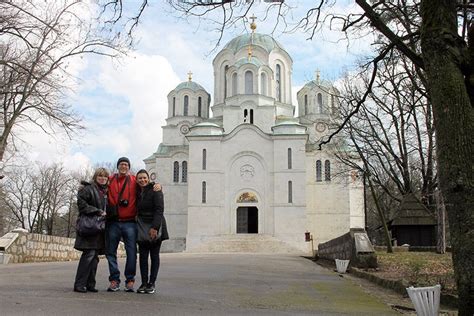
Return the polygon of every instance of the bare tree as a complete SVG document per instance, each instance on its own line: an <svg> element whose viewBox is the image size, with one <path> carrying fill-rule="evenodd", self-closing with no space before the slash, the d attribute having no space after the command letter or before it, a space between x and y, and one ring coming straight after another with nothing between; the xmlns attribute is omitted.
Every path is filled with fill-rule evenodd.
<svg viewBox="0 0 474 316"><path fill-rule="evenodd" d="M29 123L34 124L47 133L52 133L57 126L70 137L75 132L82 129L81 119L65 101L65 96L72 85L71 80L74 74L69 71L70 64L79 60L72 58L92 54L110 56L115 56L121 52L122 48L119 38L104 28L95 20L87 17L93 14L92 2L87 4L79 0L39 1L28 0L0 1L0 98L1 102L0 115L0 161L3 160L7 145L15 139L15 131Z"/></svg>
<svg viewBox="0 0 474 316"><path fill-rule="evenodd" d="M411 68L411 64L403 56L392 58L381 61L382 71L378 73L367 99L361 106L359 110L345 126L344 133L360 153L367 160L366 170L371 176L376 185L380 187L393 199L400 202L402 196L411 193L417 193L427 207L434 207L433 193L437 185L434 154L434 134L431 110L431 106L422 85L416 75ZM358 86L354 84L354 78L347 78L345 86L347 103L340 108L344 111L341 116L346 117L359 101L362 94L368 89L369 78L365 77L362 84ZM347 163L351 163L341 155L339 156Z"/></svg>
<svg viewBox="0 0 474 316"><path fill-rule="evenodd" d="M70 210L74 210L74 205L76 202L76 195L80 182L78 176L68 171L60 164L53 164L48 166L39 164L34 164L28 168L21 166L11 167L8 171L7 176L2 184L3 195L1 196L0 202L4 206L5 214L12 226L19 226L32 232L53 235L61 231L57 226L62 226L62 223L56 222L65 216ZM72 225L73 220L71 217L66 226ZM69 226L69 234L71 230Z"/></svg>

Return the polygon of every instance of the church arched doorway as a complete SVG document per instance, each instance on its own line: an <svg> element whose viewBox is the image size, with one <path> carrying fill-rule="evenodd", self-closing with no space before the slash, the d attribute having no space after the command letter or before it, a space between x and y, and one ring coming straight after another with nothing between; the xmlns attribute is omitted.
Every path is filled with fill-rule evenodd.
<svg viewBox="0 0 474 316"><path fill-rule="evenodd" d="M236 229L237 234L258 234L258 208L254 206L249 207L238 207L236 212L237 216L236 220L237 222Z"/></svg>

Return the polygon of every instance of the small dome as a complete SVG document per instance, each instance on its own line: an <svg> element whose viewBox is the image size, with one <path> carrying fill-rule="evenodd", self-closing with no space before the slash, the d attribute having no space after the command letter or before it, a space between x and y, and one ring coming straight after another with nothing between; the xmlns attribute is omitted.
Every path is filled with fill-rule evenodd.
<svg viewBox="0 0 474 316"><path fill-rule="evenodd" d="M201 136L206 135L211 136L222 135L223 133L223 128L218 125L214 123L208 122L203 122L196 124L191 127L190 132L188 136Z"/></svg>
<svg viewBox="0 0 474 316"><path fill-rule="evenodd" d="M297 122L287 120L279 122L274 126L292 125L301 125Z"/></svg>
<svg viewBox="0 0 474 316"><path fill-rule="evenodd" d="M246 64L253 64L258 67L262 66L263 64L259 59L255 57L251 57L249 61L249 59L244 57L244 58L239 59L235 64L236 67L238 68L243 65Z"/></svg>
<svg viewBox="0 0 474 316"><path fill-rule="evenodd" d="M193 125L193 127L214 127L221 128L220 126L214 123L208 122L203 122Z"/></svg>
<svg viewBox="0 0 474 316"><path fill-rule="evenodd" d="M253 35L253 41L251 41L251 34L245 34L237 37L231 40L224 48L233 51L234 54L243 48L251 44L254 46L259 46L265 50L269 53L276 48L280 49L285 51L281 45L274 39L271 36L263 34L255 33Z"/></svg>
<svg viewBox="0 0 474 316"><path fill-rule="evenodd" d="M179 85L173 90L177 92L183 89L190 89L196 92L200 90L206 91L202 86L197 83L193 81L187 81L179 84Z"/></svg>
<svg viewBox="0 0 474 316"><path fill-rule="evenodd" d="M273 132L275 135L280 134L305 134L306 132L306 127L302 125L297 122L288 120L284 120L284 121L279 122L274 126L271 128Z"/></svg>
<svg viewBox="0 0 474 316"><path fill-rule="evenodd" d="M307 87L307 88L311 89L315 87L323 87L327 89L329 89L334 88L333 84L329 81L328 80L320 79L319 82L316 80L312 80L305 84L303 88Z"/></svg>

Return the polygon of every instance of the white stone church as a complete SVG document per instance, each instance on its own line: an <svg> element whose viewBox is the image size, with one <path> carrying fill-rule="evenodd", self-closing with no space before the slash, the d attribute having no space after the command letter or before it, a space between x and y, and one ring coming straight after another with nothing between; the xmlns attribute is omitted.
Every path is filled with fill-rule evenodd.
<svg viewBox="0 0 474 316"><path fill-rule="evenodd" d="M297 108L292 104L292 58L277 41L268 35L255 33L255 24L251 24L252 33L235 37L214 57L214 95L212 108L210 94L189 76L189 80L180 84L168 94L168 115L163 131L163 139L156 152L144 160L152 179L163 184L165 197L165 214L171 239L163 244L164 251L217 252L249 251L255 252L311 253L311 242L305 242L305 232L311 232L314 246L348 232L350 228L363 228L365 223L363 189L362 181L352 172L338 163L334 155L342 140L318 150L319 140L329 132L330 124L337 121L337 90L329 83L317 77L305 85L297 94L298 103Z"/></svg>

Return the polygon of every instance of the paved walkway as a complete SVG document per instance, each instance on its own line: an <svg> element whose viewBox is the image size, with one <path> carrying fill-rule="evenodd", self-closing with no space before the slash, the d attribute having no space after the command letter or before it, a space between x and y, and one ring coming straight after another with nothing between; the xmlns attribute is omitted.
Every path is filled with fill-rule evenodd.
<svg viewBox="0 0 474 316"><path fill-rule="evenodd" d="M364 292L362 288L348 279L321 267L306 259L294 256L261 255L251 254L182 254L162 254L162 261L157 288L159 292L153 295L119 292L114 293L106 292L108 271L105 259L101 260L97 277L99 293L76 293L71 290L77 262L64 262L0 265L0 315L135 315L319 315L398 315L377 298Z"/></svg>

